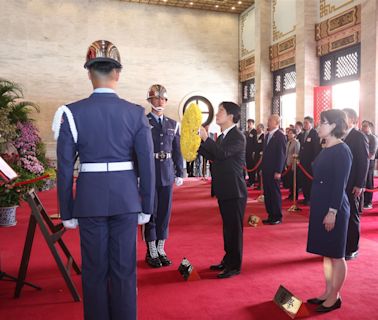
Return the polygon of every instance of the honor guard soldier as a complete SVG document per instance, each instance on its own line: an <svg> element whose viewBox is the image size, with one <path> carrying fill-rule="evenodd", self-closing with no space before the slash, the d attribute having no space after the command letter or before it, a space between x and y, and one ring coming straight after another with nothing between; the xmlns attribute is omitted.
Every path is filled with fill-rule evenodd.
<svg viewBox="0 0 378 320"><path fill-rule="evenodd" d="M60 107L55 115L53 127L57 141L58 178L57 183L61 218L66 228L74 228L79 224L82 260L82 278L84 309L84 319L89 320L113 320L136 319L136 235L138 222L142 224L148 221L153 211L155 182L152 138L150 127L146 119L143 108L120 98L115 92L122 66L118 50L112 43L104 40L94 42L89 48L85 65L94 90L88 98ZM76 155L80 157L79 174L76 184L76 196L73 195L73 174ZM139 186L136 165L133 161L137 162L140 180Z"/></svg>
<svg viewBox="0 0 378 320"><path fill-rule="evenodd" d="M165 241L168 237L168 233L171 211L173 183L180 187L183 183L183 160L180 148L180 141L179 126L177 122L163 115L168 98L166 89L162 85L154 84L149 89L147 93L147 100L151 105L152 110L147 116L151 129L154 146L155 169L156 183L155 206L154 213L149 221L145 226L145 239L147 243L146 263L152 267L157 268L164 266L168 266L172 264L171 260L167 256L164 249Z"/></svg>

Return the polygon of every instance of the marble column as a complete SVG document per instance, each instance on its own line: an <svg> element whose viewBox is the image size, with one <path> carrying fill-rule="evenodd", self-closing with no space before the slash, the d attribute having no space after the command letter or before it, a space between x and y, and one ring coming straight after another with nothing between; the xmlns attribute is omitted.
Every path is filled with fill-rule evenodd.
<svg viewBox="0 0 378 320"><path fill-rule="evenodd" d="M378 66L377 55L378 43L377 39L378 31L377 33L378 21L378 6L377 1L365 0L361 0L361 52L360 87L360 120L368 119L375 123L376 128L378 124L378 112L377 108L378 100Z"/></svg>
<svg viewBox="0 0 378 320"><path fill-rule="evenodd" d="M272 76L270 71L269 48L271 40L271 7L270 0L256 0L255 3L256 40L255 57L255 73L256 95L255 99L256 107L256 123L263 123L266 127L267 119L271 113L272 87Z"/></svg>
<svg viewBox="0 0 378 320"><path fill-rule="evenodd" d="M296 5L296 87L296 108L297 120L302 121L305 116L313 116L314 107L313 105L314 87L319 86L319 59L316 55L315 26L316 22L318 1L297 0Z"/></svg>

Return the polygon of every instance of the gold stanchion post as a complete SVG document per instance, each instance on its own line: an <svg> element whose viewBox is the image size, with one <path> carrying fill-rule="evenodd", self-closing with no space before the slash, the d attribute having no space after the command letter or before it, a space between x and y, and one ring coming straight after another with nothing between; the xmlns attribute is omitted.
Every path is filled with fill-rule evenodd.
<svg viewBox="0 0 378 320"><path fill-rule="evenodd" d="M293 197L293 205L287 210L290 212L294 212L303 210L297 206L297 169L298 155L293 155L293 164L292 168L293 172L293 193L292 191Z"/></svg>

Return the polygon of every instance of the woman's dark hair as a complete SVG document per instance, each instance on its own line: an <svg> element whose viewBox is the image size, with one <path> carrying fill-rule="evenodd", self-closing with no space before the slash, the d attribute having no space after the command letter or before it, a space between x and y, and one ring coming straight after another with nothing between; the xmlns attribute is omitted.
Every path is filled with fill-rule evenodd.
<svg viewBox="0 0 378 320"><path fill-rule="evenodd" d="M240 118L240 113L241 113L239 105L236 104L232 102L225 101L219 104L221 105L218 106L223 106L223 107L228 115L233 115L233 122L235 123L239 122Z"/></svg>
<svg viewBox="0 0 378 320"><path fill-rule="evenodd" d="M297 135L296 130L293 128L288 128L288 133L293 133L295 137Z"/></svg>
<svg viewBox="0 0 378 320"><path fill-rule="evenodd" d="M331 124L335 124L336 125L334 129L332 130L331 134L337 138L341 138L344 135L348 128L347 119L347 117L344 111L335 109L331 109L333 110L329 110L321 112L320 116L321 120L321 122L328 122L331 126Z"/></svg>

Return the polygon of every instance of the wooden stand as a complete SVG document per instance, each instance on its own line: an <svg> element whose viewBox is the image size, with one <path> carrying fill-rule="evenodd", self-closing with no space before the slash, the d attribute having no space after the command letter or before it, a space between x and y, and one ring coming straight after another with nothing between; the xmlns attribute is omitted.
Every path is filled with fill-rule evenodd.
<svg viewBox="0 0 378 320"><path fill-rule="evenodd" d="M0 270L0 280L5 281L12 281L17 282L19 281L18 278L15 277L4 272ZM41 288L29 282L24 281L23 284L34 288L38 290L41 290Z"/></svg>
<svg viewBox="0 0 378 320"><path fill-rule="evenodd" d="M34 190L31 190L27 195L27 201L31 209L31 213L21 262L20 264L17 282L14 297L18 298L24 285L32 247L36 228L38 224L45 240L71 293L74 301L80 301L80 297L70 275L70 268L72 266L76 273L78 274L82 273L62 239L62 236L66 230L62 223L55 225L46 212ZM56 241L67 258L67 266L64 265L56 247Z"/></svg>

